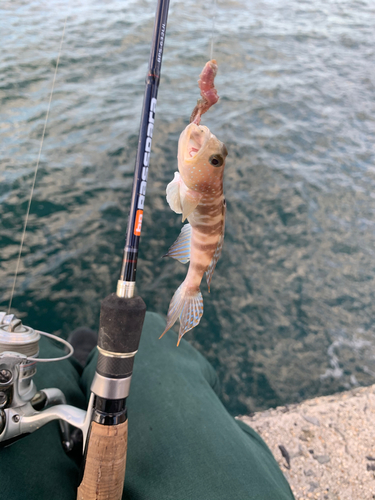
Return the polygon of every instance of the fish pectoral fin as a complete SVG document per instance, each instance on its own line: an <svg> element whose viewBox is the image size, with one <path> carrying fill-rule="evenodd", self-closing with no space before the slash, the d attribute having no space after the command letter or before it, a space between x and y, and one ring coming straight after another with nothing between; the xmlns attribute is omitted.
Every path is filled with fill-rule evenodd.
<svg viewBox="0 0 375 500"><path fill-rule="evenodd" d="M186 189L181 197L182 217L182 221L183 223L188 216L193 212L198 205L202 197L202 194L189 189Z"/></svg>
<svg viewBox="0 0 375 500"><path fill-rule="evenodd" d="M206 278L208 289L209 293L210 291L210 286L213 274L217 263L220 257L222 250L224 241L225 223L226 207L226 203L224 199L223 204L223 214L222 229L219 240L218 241L216 249L210 264L206 272Z"/></svg>
<svg viewBox="0 0 375 500"><path fill-rule="evenodd" d="M179 316L180 322L179 335L177 345L179 345L181 339L184 334L199 324L201 318L203 313L203 299L199 289L194 293L189 293L186 288L185 282L184 281L176 291L170 303L167 318L167 324L165 329L159 338L160 338L173 326Z"/></svg>
<svg viewBox="0 0 375 500"><path fill-rule="evenodd" d="M180 235L177 239L169 249L166 255L171 257L179 261L184 264L190 261L191 243L192 228L190 224L185 224L182 228Z"/></svg>
<svg viewBox="0 0 375 500"><path fill-rule="evenodd" d="M190 215L197 206L203 195L188 188L184 183L179 172L175 172L173 180L167 185L166 194L167 201L170 207L175 213L182 214L182 221L184 222L186 218Z"/></svg>
<svg viewBox="0 0 375 500"><path fill-rule="evenodd" d="M166 195L167 201L170 207L174 212L179 214L183 212L181 205L180 191L180 187L182 180L179 172L174 172L174 178L167 186L166 191Z"/></svg>

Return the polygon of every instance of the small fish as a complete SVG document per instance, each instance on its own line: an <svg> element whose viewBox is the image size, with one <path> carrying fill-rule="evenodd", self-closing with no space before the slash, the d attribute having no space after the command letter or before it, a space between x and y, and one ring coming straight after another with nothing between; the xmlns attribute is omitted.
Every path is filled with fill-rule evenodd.
<svg viewBox="0 0 375 500"><path fill-rule="evenodd" d="M227 151L225 145L216 138L206 126L199 125L201 116L218 98L213 82L217 68L216 61L209 61L203 70L199 82L202 97L194 111L190 123L181 134L178 146L178 172L174 173L174 178L167 186L167 200L172 210L181 215L183 223L187 218L189 223L184 225L178 238L166 254L183 263L190 262L186 278L174 294L169 306L166 328L161 337L172 327L179 317L180 323L178 346L183 335L199 324L203 311L203 301L200 289L200 284L205 272L209 292L212 276L223 247L226 207L223 192L223 176Z"/></svg>

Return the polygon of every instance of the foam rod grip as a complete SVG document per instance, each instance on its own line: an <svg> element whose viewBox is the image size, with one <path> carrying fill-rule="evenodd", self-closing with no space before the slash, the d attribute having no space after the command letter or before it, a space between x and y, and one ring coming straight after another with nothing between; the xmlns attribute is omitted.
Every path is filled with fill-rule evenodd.
<svg viewBox="0 0 375 500"><path fill-rule="evenodd" d="M77 500L121 500L123 489L125 474L128 433L128 419L121 424L110 426L102 425L92 421L88 444L83 478L77 493Z"/></svg>

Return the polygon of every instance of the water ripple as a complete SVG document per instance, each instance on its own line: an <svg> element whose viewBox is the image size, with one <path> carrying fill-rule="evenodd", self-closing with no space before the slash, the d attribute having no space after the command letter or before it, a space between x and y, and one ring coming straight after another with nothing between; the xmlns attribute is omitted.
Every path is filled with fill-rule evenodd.
<svg viewBox="0 0 375 500"><path fill-rule="evenodd" d="M171 4L139 261L138 286L150 309L166 314L170 298L187 271L182 265L161 257L180 232L180 220L170 210L165 201L165 188L176 168L177 141L198 96L196 80L209 55L213 34L214 56L219 62L217 85L221 99L203 121L228 145L229 155L225 183L228 208L226 243L213 279L210 297L204 289L205 312L200 326L186 337L212 361L220 376L224 401L233 413L246 412L375 381L374 331L375 249L375 145L374 4L369 0L288 1L282 0L218 0L213 33L212 13L214 2L176 1ZM1 51L0 56L0 272L2 305L7 303L63 25L67 16L67 27L38 177L14 304L32 326L49 331L68 332L79 325L97 326L100 299L115 289L124 241L143 91L153 25L155 1L81 0L71 4L57 0L26 0L15 3L3 1L0 6Z"/></svg>

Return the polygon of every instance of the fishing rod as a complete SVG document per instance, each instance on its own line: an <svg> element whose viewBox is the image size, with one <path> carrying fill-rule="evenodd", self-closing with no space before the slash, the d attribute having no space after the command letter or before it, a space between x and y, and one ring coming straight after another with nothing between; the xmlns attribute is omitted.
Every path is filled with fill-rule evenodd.
<svg viewBox="0 0 375 500"><path fill-rule="evenodd" d="M154 30L152 41L149 66L144 97L135 167L130 211L120 276L117 287L117 296L126 298L133 297L136 277L139 243L142 223L151 148L154 125L156 107L161 68L169 5L169 0L159 0L156 12Z"/></svg>
<svg viewBox="0 0 375 500"><path fill-rule="evenodd" d="M122 496L125 473L128 435L128 426L126 402L129 392L134 360L139 344L146 311L146 305L140 296L134 296L139 245L142 223L156 107L169 5L169 0L158 0L151 49L140 127L127 232L120 275L117 285L117 291L104 299L101 304L100 321L97 347L99 352L96 370L91 389L91 395L88 412L92 411L91 422L86 441L83 472L77 495L77 500L119 500Z"/></svg>

